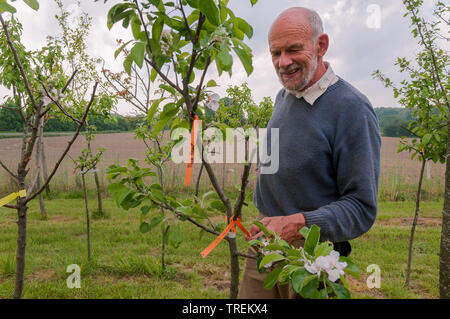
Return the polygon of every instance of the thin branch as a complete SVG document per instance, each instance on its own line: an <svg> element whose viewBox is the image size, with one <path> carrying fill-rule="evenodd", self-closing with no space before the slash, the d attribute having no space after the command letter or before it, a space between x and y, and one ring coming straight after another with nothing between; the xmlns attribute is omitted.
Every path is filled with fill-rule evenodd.
<svg viewBox="0 0 450 319"><path fill-rule="evenodd" d="M256 259L254 260L258 259L258 256L254 255L250 255L242 252L236 251L235 254L237 256L253 259Z"/></svg>
<svg viewBox="0 0 450 319"><path fill-rule="evenodd" d="M14 205L6 204L1 207L3 207L11 209L17 209L18 208L17 205Z"/></svg>
<svg viewBox="0 0 450 319"><path fill-rule="evenodd" d="M249 175L251 168L251 163L249 160L249 138L247 135L245 138L245 159L247 162L244 167L244 170L242 174L241 183L241 188L237 199L234 207L234 211L233 214L235 219L239 217L240 217L242 209L243 204L245 200L245 192L248 182Z"/></svg>
<svg viewBox="0 0 450 319"><path fill-rule="evenodd" d="M30 197L26 199L26 203L30 201L42 192L47 186L50 182L72 145L75 141L79 134L81 130L81 129L85 122L90 108L94 101L95 97L96 90L98 85L97 81L94 86L93 91L90 102L89 103L86 108L85 112L82 119L79 123L76 131L72 138L68 143L67 147L66 148L55 165L51 173L40 189Z"/></svg>
<svg viewBox="0 0 450 319"><path fill-rule="evenodd" d="M206 76L207 70L211 62L211 58L209 56L205 67L205 68L201 77L201 79L198 87L197 90L196 96L193 105L193 110L195 111L197 107L200 97L200 95L202 88L205 76Z"/></svg>
<svg viewBox="0 0 450 319"><path fill-rule="evenodd" d="M12 176L14 178L18 180L18 176L14 174L11 170L9 170L7 166L0 160L0 166L2 166L4 170L6 170L8 174Z"/></svg>
<svg viewBox="0 0 450 319"><path fill-rule="evenodd" d="M76 74L78 71L79 70L75 69L72 75L67 82L61 91L61 93L64 93L65 92L67 88L70 84L74 78Z"/></svg>
<svg viewBox="0 0 450 319"><path fill-rule="evenodd" d="M11 40L9 32L2 15L0 12L0 21L3 27L7 40L9 46L13 53L15 61L19 69L24 82L25 87L32 103L33 107L37 110L38 110L38 106L34 98L34 96L31 90L29 82L21 62L20 61L19 57L14 45Z"/></svg>
<svg viewBox="0 0 450 319"><path fill-rule="evenodd" d="M78 124L80 124L80 121L72 116L61 106L59 102L52 97L45 86L45 85L42 84L42 86L44 89L46 93L46 94L55 105L57 105L57 106L63 114L69 118L74 122ZM47 110L44 111L47 112Z"/></svg>
<svg viewBox="0 0 450 319"><path fill-rule="evenodd" d="M190 29L189 24L187 18L185 14L184 8L181 0L179 0L180 11L182 12L183 18L185 25L189 32L189 35L190 37L192 43L194 39L193 37L191 27Z"/></svg>

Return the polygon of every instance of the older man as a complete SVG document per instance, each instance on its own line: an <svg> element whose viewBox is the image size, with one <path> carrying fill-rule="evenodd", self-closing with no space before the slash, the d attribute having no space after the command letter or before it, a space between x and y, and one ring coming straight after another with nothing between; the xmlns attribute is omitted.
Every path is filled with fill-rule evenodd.
<svg viewBox="0 0 450 319"><path fill-rule="evenodd" d="M264 164L261 165L254 195L254 202L260 213L259 218L267 228L277 232L283 239L297 246L302 245L302 237L299 233L300 228L317 224L321 230L321 240L329 240L335 243L335 248L343 255L349 255L351 250L348 240L358 237L369 230L376 218L380 151L381 141L377 119L369 100L349 83L334 74L330 64L323 59L329 44L328 34L324 34L321 19L316 12L305 8L295 7L284 11L273 24L269 32L269 45L274 67L284 88L277 95L273 113L267 128L266 140L270 148L271 130L276 127L279 131L279 167L276 173L264 174ZM240 298L297 298L291 287L277 285L271 290L265 290L262 285L266 274L259 274L254 260L247 259L240 291ZM251 230L251 239L259 237L263 233L254 225Z"/></svg>

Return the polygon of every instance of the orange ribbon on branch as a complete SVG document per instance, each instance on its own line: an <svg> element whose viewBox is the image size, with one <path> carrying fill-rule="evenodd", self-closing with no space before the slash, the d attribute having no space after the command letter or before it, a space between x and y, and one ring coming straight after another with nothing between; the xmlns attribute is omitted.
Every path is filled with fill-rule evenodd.
<svg viewBox="0 0 450 319"><path fill-rule="evenodd" d="M201 256L204 258L222 241L229 232L236 233L236 229L235 228L236 226L243 232L248 236L250 236L250 234L246 229L241 223L241 217L239 217L235 220L232 216L231 221L221 234L207 247L201 252Z"/></svg>
<svg viewBox="0 0 450 319"><path fill-rule="evenodd" d="M197 115L196 114L193 123L191 134L191 141L190 156L189 161L187 165L184 184L185 186L189 186L191 181L192 169L194 161L195 149L195 144L197 139L198 123L198 119L199 119Z"/></svg>

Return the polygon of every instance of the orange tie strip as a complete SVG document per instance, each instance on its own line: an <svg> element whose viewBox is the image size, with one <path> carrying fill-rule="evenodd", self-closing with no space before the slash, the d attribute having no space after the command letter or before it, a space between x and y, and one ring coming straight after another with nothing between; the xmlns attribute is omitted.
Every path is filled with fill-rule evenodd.
<svg viewBox="0 0 450 319"><path fill-rule="evenodd" d="M190 184L194 159L195 151L195 144L197 139L198 123L198 119L199 119L197 115L195 115L191 133L191 141L190 156L189 161L187 165L184 184L185 186L189 186Z"/></svg>
<svg viewBox="0 0 450 319"><path fill-rule="evenodd" d="M231 230L232 233L236 233L236 231L235 226L236 226L243 232L248 236L250 236L250 234L246 229L241 223L241 217L238 217L235 221L233 217L232 216L231 221L221 234L207 247L201 252L201 255L204 259L213 249L217 248L216 247Z"/></svg>

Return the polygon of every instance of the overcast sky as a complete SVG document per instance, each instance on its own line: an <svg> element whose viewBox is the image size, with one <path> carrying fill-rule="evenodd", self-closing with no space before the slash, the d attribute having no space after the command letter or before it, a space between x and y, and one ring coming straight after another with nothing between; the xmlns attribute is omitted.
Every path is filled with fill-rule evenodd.
<svg viewBox="0 0 450 319"><path fill-rule="evenodd" d="M229 4L236 15L248 21L254 27L254 36L248 43L253 50L254 58L254 73L248 78L238 59L234 60L232 80L226 73L219 78L215 71L210 72L209 79L215 79L220 86L216 91L223 96L228 86L247 82L252 90L254 99L259 102L265 95L274 98L281 87L273 68L268 48L267 35L270 26L278 14L290 7L303 6L316 10L323 19L325 32L329 35L330 45L325 60L330 62L335 73L349 82L366 95L375 107L390 107L399 106L393 97L391 90L384 87L381 82L371 77L372 71L379 69L394 80L400 80L401 78L394 64L397 57L413 57L418 47L410 32L409 18L403 18L404 8L401 0L261 0L252 8L249 0L230 0ZM111 0L105 5L103 1L81 0L82 7L93 19L93 25L89 40L89 52L91 56L105 58L108 68L119 72L122 66L122 59L114 60L114 52L116 48L116 38L130 39L130 31L122 28L120 24L108 30L106 26L106 17L108 9L117 1ZM54 17L57 8L53 0L40 0L40 10L36 12L19 2L15 4L18 11L16 15L24 26L23 40L28 49L36 49L45 44L46 35L58 35L58 25ZM65 4L75 17L77 12L74 0L64 0ZM432 13L433 0L425 0L423 10ZM124 114L131 112L126 105L121 104L118 112Z"/></svg>

